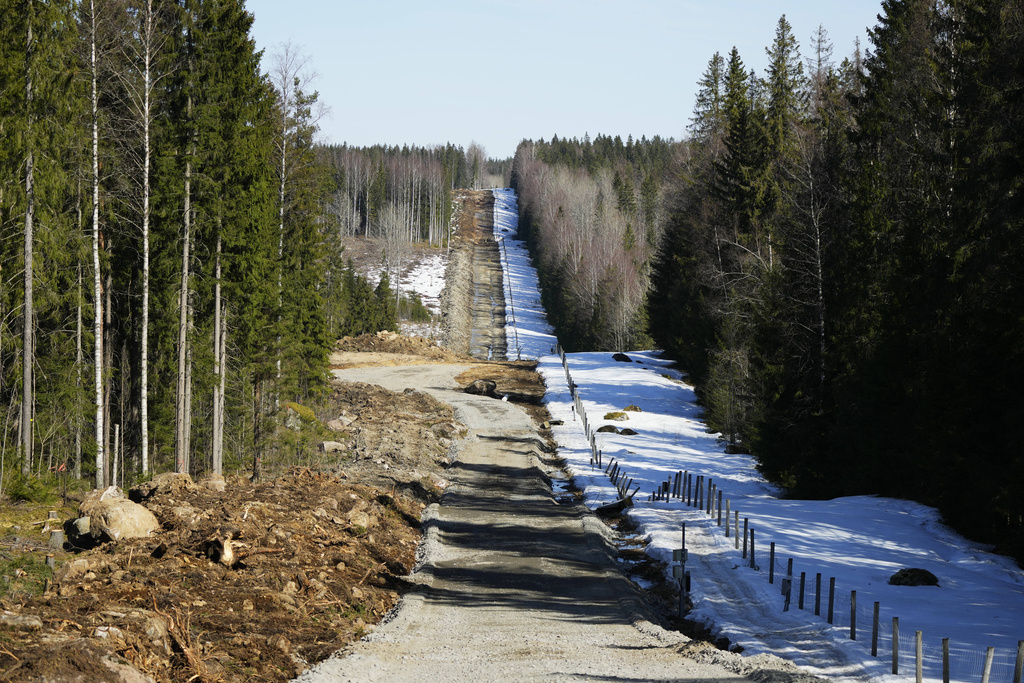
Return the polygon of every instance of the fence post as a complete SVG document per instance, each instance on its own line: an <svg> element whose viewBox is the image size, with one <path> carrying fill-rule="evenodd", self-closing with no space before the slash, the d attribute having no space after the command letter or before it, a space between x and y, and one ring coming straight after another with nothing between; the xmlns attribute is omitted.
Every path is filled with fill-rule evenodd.
<svg viewBox="0 0 1024 683"><path fill-rule="evenodd" d="M751 528L750 533L750 566L752 569L756 569L755 554L755 530Z"/></svg>
<svg viewBox="0 0 1024 683"><path fill-rule="evenodd" d="M800 575L799 601L798 605L800 610L804 610L804 600L805 590L806 572L802 571Z"/></svg>
<svg viewBox="0 0 1024 683"><path fill-rule="evenodd" d="M851 612L850 635L850 639L856 641L857 612L857 594L856 590L851 590Z"/></svg>
<svg viewBox="0 0 1024 683"><path fill-rule="evenodd" d="M982 683L989 683L995 648L991 646L987 648L982 679Z"/></svg>
<svg viewBox="0 0 1024 683"><path fill-rule="evenodd" d="M1024 676L1024 640L1020 640L1018 644L1015 668L1013 683L1022 683L1022 676Z"/></svg>
<svg viewBox="0 0 1024 683"><path fill-rule="evenodd" d="M829 582L829 593L828 616L827 620L829 624L834 624L834 605L835 583L835 577L830 577Z"/></svg>
<svg viewBox="0 0 1024 683"><path fill-rule="evenodd" d="M739 514L738 510L734 512L735 525L734 527L735 545L735 549L739 549L740 545L739 528Z"/></svg>
<svg viewBox="0 0 1024 683"><path fill-rule="evenodd" d="M899 617L893 617L892 628L892 675L898 675L899 641Z"/></svg>
<svg viewBox="0 0 1024 683"><path fill-rule="evenodd" d="M878 645L878 637L880 626L880 602L876 601L873 608L872 637L871 653L873 657L877 657Z"/></svg>
<svg viewBox="0 0 1024 683"><path fill-rule="evenodd" d="M942 639L943 659L943 683L949 683L950 677L949 647L949 638L947 637Z"/></svg>
<svg viewBox="0 0 1024 683"><path fill-rule="evenodd" d="M717 512L717 524L720 528L722 525L722 491L718 489ZM728 519L726 516L726 523L728 523Z"/></svg>
<svg viewBox="0 0 1024 683"><path fill-rule="evenodd" d="M728 538L730 537L730 528L731 506L731 499L726 499L725 503L726 507L725 520L725 537Z"/></svg>
<svg viewBox="0 0 1024 683"><path fill-rule="evenodd" d="M745 560L748 556L748 551L747 553L749 538L749 532L748 528L749 518L744 518L743 548L742 557Z"/></svg>
<svg viewBox="0 0 1024 683"><path fill-rule="evenodd" d="M770 556L769 579L769 584L774 584L774 577L775 555L775 542L770 542Z"/></svg>
<svg viewBox="0 0 1024 683"><path fill-rule="evenodd" d="M922 631L918 630L915 634L915 679L916 683L923 683L923 640Z"/></svg>
<svg viewBox="0 0 1024 683"><path fill-rule="evenodd" d="M821 592L821 580L822 576L820 572L816 573L816 587L815 604L815 608L814 612L815 616L820 616Z"/></svg>

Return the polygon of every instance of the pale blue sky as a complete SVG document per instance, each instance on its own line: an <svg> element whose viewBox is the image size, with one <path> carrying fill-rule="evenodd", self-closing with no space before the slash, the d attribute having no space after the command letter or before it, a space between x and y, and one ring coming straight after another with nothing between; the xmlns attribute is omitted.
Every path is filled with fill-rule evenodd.
<svg viewBox="0 0 1024 683"><path fill-rule="evenodd" d="M247 9L256 16L252 33L259 48L266 48L265 69L274 47L288 41L305 51L319 75L313 84L332 113L321 122L322 140L359 146L382 143L427 145L451 142L464 147L475 140L493 157L511 156L520 139L604 134L682 138L693 108L696 84L716 50L726 56L735 44L747 67L762 71L779 16L786 15L806 57L812 34L821 23L833 41L835 61L852 54L856 37L868 48L866 28L875 26L882 0L640 0L622 3L611 0L287 0L247 0Z"/></svg>

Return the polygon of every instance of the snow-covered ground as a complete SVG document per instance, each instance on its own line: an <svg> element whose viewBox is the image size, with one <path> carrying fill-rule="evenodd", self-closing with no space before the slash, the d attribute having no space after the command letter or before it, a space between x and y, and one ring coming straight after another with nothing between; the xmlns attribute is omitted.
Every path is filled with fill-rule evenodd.
<svg viewBox="0 0 1024 683"><path fill-rule="evenodd" d="M1024 575L1013 561L990 553L944 526L935 510L912 502L890 498L854 497L825 501L786 500L759 475L750 456L725 454L719 435L706 432L692 387L657 352L628 353L633 362L615 362L609 353L572 353L566 358L592 430L607 424L634 429L638 435L595 434L606 467L613 458L640 489L630 515L650 543L646 552L670 564L685 524L694 609L690 614L749 653L768 652L787 658L819 674L842 680L906 680L914 675L917 630L922 633L925 680L942 681L942 640L949 638L951 681L981 681L988 647L995 648L990 680L994 683L1013 681L1018 640L1024 639ZM562 455L590 507L615 500L617 491L603 470L592 465L592 451L572 401L561 359L552 352L557 342L540 306L536 275L522 242L516 240L516 196L509 190L495 190L495 237L501 241L509 311L510 357L537 358L547 386L546 400L553 419L565 421L552 429ZM739 511L740 550L732 529L728 538L717 517L678 500L651 502L647 495L680 470L714 483L734 514ZM889 576L904 567L926 568L939 578L940 587L900 587L888 585ZM755 531L755 569L742 553L743 522ZM786 613L780 588L791 557L794 575L791 603ZM643 412L629 412L626 423L603 420L605 414L633 404ZM898 618L899 676L892 675L893 617ZM877 657L871 656L874 603L880 604ZM829 584L835 578L833 624L827 623ZM856 640L851 640L851 591L856 591ZM774 584L769 584L769 544L776 544ZM821 574L820 616L815 614L817 574ZM799 606L800 574L806 576L803 609Z"/></svg>
<svg viewBox="0 0 1024 683"><path fill-rule="evenodd" d="M402 293L407 295L414 291L419 294L423 303L436 316L440 311L439 302L440 294L444 285L444 275L447 262L447 253L441 249L417 257L411 267L404 269L399 284ZM377 265L366 269L366 274L372 286L376 286L380 279L381 267ZM392 283L393 290L396 283Z"/></svg>

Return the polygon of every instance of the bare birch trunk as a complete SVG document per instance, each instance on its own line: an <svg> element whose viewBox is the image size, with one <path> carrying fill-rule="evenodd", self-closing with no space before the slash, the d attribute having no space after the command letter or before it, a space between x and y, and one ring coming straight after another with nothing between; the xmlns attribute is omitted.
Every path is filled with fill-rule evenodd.
<svg viewBox="0 0 1024 683"><path fill-rule="evenodd" d="M92 243L94 318L94 372L95 394L95 437L97 446L95 483L97 488L104 488L104 464L105 460L104 443L104 409L105 403L103 377L103 305L102 276L100 268L99 181L98 144L98 92L97 73L95 0L90 0L91 30L90 43L91 93L92 123L92 222L93 226Z"/></svg>
<svg viewBox="0 0 1024 683"><path fill-rule="evenodd" d="M152 55L152 42L154 38L153 13L152 0L147 0L146 8L144 38L144 62L143 145L144 149L143 166L143 205L142 228L143 250L143 277L140 364L140 427L141 444L140 455L142 476L146 477L149 471L148 408L148 375L149 353L148 335L149 329L150 269L150 179L151 147L150 132L151 124Z"/></svg>
<svg viewBox="0 0 1024 683"><path fill-rule="evenodd" d="M31 471L33 450L32 441L32 422L34 398L33 389L33 331L33 238L35 201L34 186L33 101L32 59L34 45L32 27L34 16L34 2L29 0L28 7L27 49L26 56L26 99L27 147L25 185L26 193L26 206L24 222L24 299L23 322L23 381L21 427L22 473L28 475Z"/></svg>

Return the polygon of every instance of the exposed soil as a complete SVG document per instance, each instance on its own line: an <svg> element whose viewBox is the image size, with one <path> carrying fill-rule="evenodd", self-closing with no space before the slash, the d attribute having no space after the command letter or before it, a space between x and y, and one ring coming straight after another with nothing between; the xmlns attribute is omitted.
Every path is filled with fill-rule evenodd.
<svg viewBox="0 0 1024 683"><path fill-rule="evenodd" d="M395 604L405 576L414 564L422 504L328 474L301 469L267 483L254 484L241 477L232 478L223 493L196 487L159 491L144 503L160 520L162 528L150 538L123 540L70 556L45 585L43 596L13 603L3 599L4 610L41 619L37 628L4 630L0 662L3 680L123 680L107 664L120 659L154 680L285 681L360 635ZM236 559L227 565L214 561L224 538L230 538Z"/></svg>

